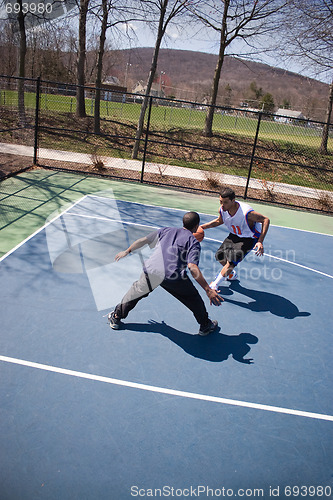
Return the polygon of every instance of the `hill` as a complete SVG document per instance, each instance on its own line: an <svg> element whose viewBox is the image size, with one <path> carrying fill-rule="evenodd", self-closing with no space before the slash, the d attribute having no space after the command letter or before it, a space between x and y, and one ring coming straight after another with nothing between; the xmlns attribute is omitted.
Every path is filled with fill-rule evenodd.
<svg viewBox="0 0 333 500"><path fill-rule="evenodd" d="M255 93L249 89L252 82L265 93L272 93L276 109L283 106L283 102L289 102L289 108L300 111L306 116L314 120L324 120L329 89L328 85L314 79L304 77L291 71L284 70L264 64L227 56L224 63L220 80L218 104L228 104L237 108L244 101L248 102L250 106L256 107ZM209 95L217 59L216 55L201 52L167 49L161 49L158 62L157 77L162 79L166 96L170 96L191 101L202 102L205 96ZM106 53L105 67L108 73L118 77L122 83L126 81L129 92L138 81L146 82L150 67L154 48L134 48L125 50L113 51Z"/></svg>

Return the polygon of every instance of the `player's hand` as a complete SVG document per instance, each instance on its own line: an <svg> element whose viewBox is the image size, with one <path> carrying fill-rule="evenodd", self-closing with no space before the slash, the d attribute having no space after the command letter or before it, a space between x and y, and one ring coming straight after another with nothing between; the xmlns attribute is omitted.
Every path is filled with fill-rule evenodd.
<svg viewBox="0 0 333 500"><path fill-rule="evenodd" d="M215 304L213 305L219 306L225 300L215 291L216 290L210 289L206 291L207 295L210 300L210 305Z"/></svg>
<svg viewBox="0 0 333 500"><path fill-rule="evenodd" d="M258 241L255 245L254 248L256 255L261 256L264 254L264 248L262 243Z"/></svg>
<svg viewBox="0 0 333 500"><path fill-rule="evenodd" d="M117 261L118 261L122 258L126 257L128 254L129 253L128 250L124 250L126 251L119 252L118 255L117 253L114 260Z"/></svg>

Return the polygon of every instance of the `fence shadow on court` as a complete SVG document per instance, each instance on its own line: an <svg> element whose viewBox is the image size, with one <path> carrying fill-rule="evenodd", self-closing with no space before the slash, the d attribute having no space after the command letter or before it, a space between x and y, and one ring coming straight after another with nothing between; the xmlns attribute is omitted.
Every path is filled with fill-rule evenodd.
<svg viewBox="0 0 333 500"><path fill-rule="evenodd" d="M168 325L164 322L157 322L150 319L148 323L126 323L125 328L127 330L139 332L157 333L169 339L191 356L212 362L221 362L226 361L230 355L237 361L241 363L250 364L253 362L253 358L245 358L251 349L250 344L257 344L258 338L250 333L241 333L238 335L228 335L220 333L219 329L205 337L181 331L174 328Z"/></svg>

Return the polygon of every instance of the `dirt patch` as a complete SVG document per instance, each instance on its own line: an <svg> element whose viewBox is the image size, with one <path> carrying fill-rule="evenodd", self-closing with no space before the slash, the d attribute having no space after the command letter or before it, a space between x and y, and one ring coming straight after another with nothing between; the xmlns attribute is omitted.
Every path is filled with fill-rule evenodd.
<svg viewBox="0 0 333 500"><path fill-rule="evenodd" d="M33 166L31 157L20 156L8 154L0 154L0 180L1 180L10 176L15 175L20 172L34 168Z"/></svg>
<svg viewBox="0 0 333 500"><path fill-rule="evenodd" d="M302 196L292 195L286 195L282 193L276 192L272 189L252 189L250 188L247 195L248 199L253 200L266 202L286 207L317 211L325 213L333 213L333 206L332 197L326 197L319 194L317 198L307 198ZM168 175L144 172L143 183L163 187L170 187L176 190L212 195L216 196L219 191L224 186L218 182L214 176L207 176L207 179L199 181L199 180ZM48 160L47 164L39 166L42 168L47 168L70 172L74 172L86 175L88 174L104 178L109 178L139 182L141 178L141 172L114 168L98 167L93 165L70 163ZM239 198L244 196L244 186L231 186Z"/></svg>
<svg viewBox="0 0 333 500"><path fill-rule="evenodd" d="M51 169L88 175L92 175L104 178L110 178L140 182L141 176L141 172L114 168L107 168L102 165L96 164L82 164L52 160L41 160L39 166L32 165L32 159L28 157L6 154L0 154L0 180L4 179L22 172L40 168ZM248 189L248 198L252 200L262 201L287 207L297 208L322 212L331 214L333 211L333 206L332 197L326 196L319 193L317 198L307 198L300 196L292 196L266 189ZM192 179L179 177L175 177L161 173L156 174L145 172L143 181L147 184L169 187L179 190L191 192L203 193L209 195L216 195L222 186L216 179L212 173L204 180L199 181ZM244 193L244 187L232 186L239 197L243 197Z"/></svg>

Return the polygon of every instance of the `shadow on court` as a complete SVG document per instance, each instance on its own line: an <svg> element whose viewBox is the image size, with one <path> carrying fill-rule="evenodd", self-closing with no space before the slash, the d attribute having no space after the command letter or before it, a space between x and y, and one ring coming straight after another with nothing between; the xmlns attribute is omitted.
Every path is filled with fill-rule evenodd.
<svg viewBox="0 0 333 500"><path fill-rule="evenodd" d="M168 325L162 321L161 323L151 320L147 323L125 323L126 330L141 332L158 333L172 341L187 353L194 357L213 362L221 362L227 360L230 355L237 361L241 363L251 364L254 360L251 358L244 359L251 349L248 344L255 344L259 341L257 337L249 333L242 333L232 336L220 333L219 329L208 336L204 337L183 332Z"/></svg>
<svg viewBox="0 0 333 500"><path fill-rule="evenodd" d="M253 301L246 303L225 297L224 300L230 303L254 312L270 312L275 315L287 319L293 319L301 316L303 317L312 315L310 312L300 312L297 306L289 300L279 295L268 292L261 291L243 287L238 280L236 280L231 282L230 287L226 288L221 287L219 292L221 296L231 295L235 292L237 292L254 300Z"/></svg>

